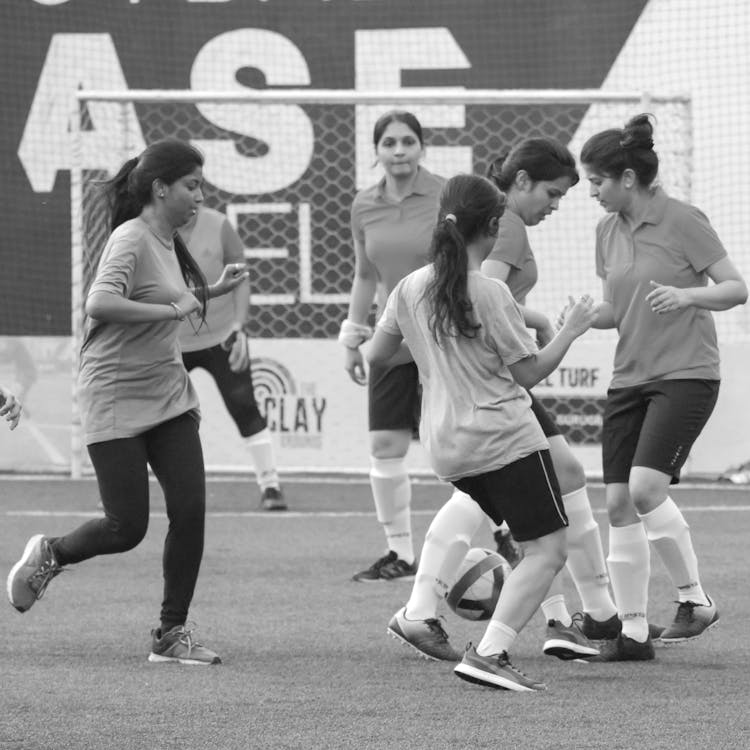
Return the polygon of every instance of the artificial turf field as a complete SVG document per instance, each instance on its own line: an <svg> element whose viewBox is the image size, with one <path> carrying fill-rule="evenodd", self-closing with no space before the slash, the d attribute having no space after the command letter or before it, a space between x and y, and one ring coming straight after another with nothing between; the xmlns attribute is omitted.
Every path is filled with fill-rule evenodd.
<svg viewBox="0 0 750 750"><path fill-rule="evenodd" d="M148 664L149 630L156 625L161 592L160 554L166 526L160 489L153 484L151 525L146 540L130 553L86 561L55 579L44 598L23 616L6 604L0 611L2 639L0 741L1 750L130 750L340 749L587 748L610 749L750 748L750 551L750 490L726 485L682 486L672 493L690 522L705 587L718 603L722 621L694 643L658 648L653 663L570 664L542 655L543 619L539 613L518 637L511 657L523 671L548 683L546 693L512 693L471 685L454 677L451 664L424 661L384 633L389 617L407 599L410 583L356 584L348 579L382 553L383 541L365 481L288 478L284 485L291 509L283 515L258 512L254 483L241 479L209 479L206 548L191 615L200 641L221 653L223 665L200 667ZM9 477L0 482L0 566L4 578L33 533L62 534L96 512L96 484L90 480ZM431 518L450 490L432 481L414 485L414 533L419 546ZM663 623L674 615L673 593L657 555L653 554L649 617ZM455 646L480 639L484 624L462 621L446 609L446 628ZM604 524L602 489L592 485L590 493L600 524ZM492 546L489 531L474 540L478 546ZM579 604L571 587L570 608Z"/></svg>

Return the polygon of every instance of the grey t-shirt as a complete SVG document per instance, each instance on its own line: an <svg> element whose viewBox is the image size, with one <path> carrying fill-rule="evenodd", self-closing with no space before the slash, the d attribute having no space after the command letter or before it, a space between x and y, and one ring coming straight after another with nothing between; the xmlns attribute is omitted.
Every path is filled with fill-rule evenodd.
<svg viewBox="0 0 750 750"><path fill-rule="evenodd" d="M78 379L78 396L87 444L138 435L157 425L191 410L198 414L198 397L183 364L178 342L179 320L169 320L146 323L119 323L99 321L87 318ZM110 293L140 302L166 304L177 301L186 288L173 247L168 247L159 240L141 219L137 218L124 223L113 232L104 249L94 281L89 291Z"/></svg>
<svg viewBox="0 0 750 750"><path fill-rule="evenodd" d="M521 312L505 283L486 277L477 271L468 273L468 290L476 319L482 326L474 338L463 336L448 337L438 347L428 327L429 308L422 294L434 271L431 264L409 274L394 289L378 324L385 332L403 336L418 367L423 390L420 434L435 472L441 479L449 481L498 469L549 446L538 423L531 410L529 394L515 382L507 366L538 352L537 346L525 326Z"/></svg>

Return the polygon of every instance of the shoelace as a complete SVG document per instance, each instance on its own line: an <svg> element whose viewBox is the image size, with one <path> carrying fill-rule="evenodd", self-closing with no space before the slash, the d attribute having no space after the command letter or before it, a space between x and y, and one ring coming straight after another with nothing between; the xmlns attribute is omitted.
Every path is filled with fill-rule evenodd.
<svg viewBox="0 0 750 750"><path fill-rule="evenodd" d="M678 609L675 618L675 622L692 622L694 618L694 609L698 606L707 606L705 605L700 605L691 601L683 602L678 602Z"/></svg>
<svg viewBox="0 0 750 750"><path fill-rule="evenodd" d="M42 564L28 579L28 583L30 587L35 593L37 601L42 598L48 586L52 579L65 570L53 560Z"/></svg>
<svg viewBox="0 0 750 750"><path fill-rule="evenodd" d="M189 657L193 651L202 648L202 644L194 641L192 634L195 628L195 626L188 628L187 623L178 631L179 635L178 641L186 646L188 651L187 656Z"/></svg>
<svg viewBox="0 0 750 750"><path fill-rule="evenodd" d="M438 618L431 618L426 620L425 619L425 623L433 633L446 643L447 643L449 639L447 633Z"/></svg>
<svg viewBox="0 0 750 750"><path fill-rule="evenodd" d="M514 666L510 661L507 651L505 651L498 655L498 659L500 663L512 670L515 673L527 680L531 681L531 678L519 669Z"/></svg>
<svg viewBox="0 0 750 750"><path fill-rule="evenodd" d="M382 557L378 560L371 566L371 570L375 571L379 571L386 565L397 560L397 556L392 550L389 553Z"/></svg>

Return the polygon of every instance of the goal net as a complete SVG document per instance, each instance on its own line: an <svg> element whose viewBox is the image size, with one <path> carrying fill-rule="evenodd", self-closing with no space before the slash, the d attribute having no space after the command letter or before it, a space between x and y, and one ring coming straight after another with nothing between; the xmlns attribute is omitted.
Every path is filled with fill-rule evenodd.
<svg viewBox="0 0 750 750"><path fill-rule="evenodd" d="M378 116L392 107L414 112L425 128L425 167L446 177L461 172L485 173L490 162L524 137L544 135L557 138L577 156L583 143L591 134L610 127L621 127L634 113L649 112L656 117L656 146L660 159L660 181L671 195L689 201L691 194L692 134L689 98L635 92L483 90L412 89L389 92L329 90L272 90L226 94L189 91L80 91L74 118L74 164L71 172L74 352L81 341L82 303L108 234L96 184L153 141L170 136L190 141L204 153L205 204L225 212L240 234L251 269L252 306L248 333L255 338L292 339L335 339L346 310L355 265L348 216L355 191L378 181L371 130ZM594 271L594 228L603 211L589 196L584 178L561 202L560 210L529 233L539 267L539 282L529 298L529 305L554 316L570 294L590 293L598 298L601 285ZM729 313L716 317L723 337L740 334L743 324ZM81 450L74 427L74 472ZM590 336L608 337L612 332L591 332Z"/></svg>

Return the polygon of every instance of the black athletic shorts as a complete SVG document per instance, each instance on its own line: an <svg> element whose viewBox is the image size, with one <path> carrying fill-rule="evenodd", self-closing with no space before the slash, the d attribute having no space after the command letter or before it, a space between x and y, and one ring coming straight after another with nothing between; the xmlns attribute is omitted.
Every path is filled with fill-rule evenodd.
<svg viewBox="0 0 750 750"><path fill-rule="evenodd" d="M654 381L636 386L608 390L603 417L602 440L603 474L604 483L628 483L632 466L650 468L670 475L672 484L679 482L680 470L684 464L691 448L713 411L718 396L720 380L675 379Z"/></svg>
<svg viewBox="0 0 750 750"><path fill-rule="evenodd" d="M544 434L547 438L562 434L556 423L542 404L528 389L527 391L531 399L531 408Z"/></svg>
<svg viewBox="0 0 750 750"><path fill-rule="evenodd" d="M371 366L368 379L369 431L385 430L408 430L417 436L419 427L421 404L421 392L416 364L412 362L394 367Z"/></svg>
<svg viewBox="0 0 750 750"><path fill-rule="evenodd" d="M453 481L452 484L472 497L496 524L506 521L514 539L521 542L540 538L568 525L568 521L561 496L559 485L548 450L541 450L497 470Z"/></svg>

